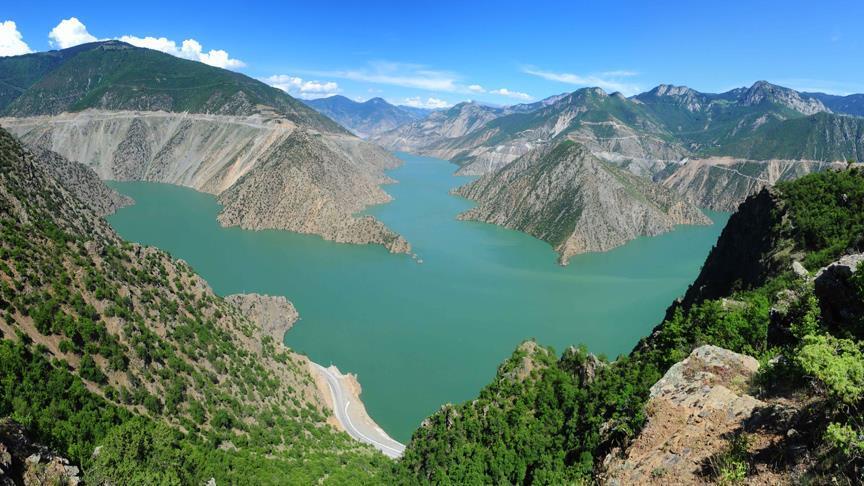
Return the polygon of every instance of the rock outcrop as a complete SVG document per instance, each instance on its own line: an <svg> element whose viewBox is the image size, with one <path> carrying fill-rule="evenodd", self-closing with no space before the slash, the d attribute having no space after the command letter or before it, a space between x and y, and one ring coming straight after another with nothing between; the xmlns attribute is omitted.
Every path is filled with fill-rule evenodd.
<svg viewBox="0 0 864 486"><path fill-rule="evenodd" d="M550 243L559 254L561 263L566 264L571 256L581 253L610 250L640 236L654 236L671 230L678 224L710 224L710 220L694 206L684 201L670 190L620 169L597 158L584 147L571 141L565 141L555 147L534 150L498 171L487 175L454 191L458 195L477 201L478 205L460 215L460 219L475 220L497 224L524 232Z"/></svg>
<svg viewBox="0 0 864 486"><path fill-rule="evenodd" d="M760 364L753 358L713 346L707 345L695 349L688 358L672 366L660 381L652 387L646 409L648 420L642 431L623 453L614 453L605 459L606 483L612 485L647 484L697 484L710 482L703 472L706 461L726 448L728 434L735 432L765 403L748 394L748 384L758 370Z"/></svg>
<svg viewBox="0 0 864 486"><path fill-rule="evenodd" d="M257 323L265 335L271 336L276 343L283 343L284 335L299 318L299 314L292 303L283 296L273 296L251 293L249 294L235 294L226 296L225 300L239 308L243 315L251 321Z"/></svg>
<svg viewBox="0 0 864 486"><path fill-rule="evenodd" d="M0 420L0 486L14 486L18 485L31 486L51 485L64 486L75 486L81 483L82 478L79 468L68 460L49 448L32 440L25 428L19 424L7 418Z"/></svg>
<svg viewBox="0 0 864 486"><path fill-rule="evenodd" d="M864 339L864 301L861 296L864 291L861 285L853 282L853 277L862 271L864 263L864 253L859 253L844 256L837 261L820 270L815 276L814 289L820 303L823 321L836 333L842 335L847 334L856 339Z"/></svg>

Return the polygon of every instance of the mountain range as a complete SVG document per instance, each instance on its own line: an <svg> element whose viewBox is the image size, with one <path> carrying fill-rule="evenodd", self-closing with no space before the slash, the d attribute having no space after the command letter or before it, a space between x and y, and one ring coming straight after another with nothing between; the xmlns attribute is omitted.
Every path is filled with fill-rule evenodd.
<svg viewBox="0 0 864 486"><path fill-rule="evenodd" d="M304 100L307 105L340 124L361 138L368 138L393 129L402 125L425 118L432 110L427 109L393 105L378 97L362 102L358 102L340 95L336 95L325 98Z"/></svg>
<svg viewBox="0 0 864 486"><path fill-rule="evenodd" d="M69 159L85 163L104 179L156 181L182 185L219 196L223 206L220 222L250 229L276 228L316 234L340 242L381 244L395 252L409 252L408 242L373 218L353 216L369 205L390 201L380 185L391 181L383 172L401 164L397 158L349 133L345 128L280 90L244 75L116 41L103 41L55 51L0 58L0 115L0 124L28 144L54 151ZM269 181L265 192L255 185L264 180Z"/></svg>

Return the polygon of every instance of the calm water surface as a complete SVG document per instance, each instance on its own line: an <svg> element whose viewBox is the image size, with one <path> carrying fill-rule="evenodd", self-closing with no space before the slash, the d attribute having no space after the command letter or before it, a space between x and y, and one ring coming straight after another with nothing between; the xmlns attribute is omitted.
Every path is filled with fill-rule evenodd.
<svg viewBox="0 0 864 486"><path fill-rule="evenodd" d="M445 403L469 400L493 377L498 364L523 340L531 337L560 351L570 344L585 343L592 351L613 356L626 352L659 322L667 305L693 280L728 216L711 212L715 225L708 227L684 227L660 237L641 238L611 252L575 256L568 267L560 267L550 246L524 234L481 223L457 221L454 216L474 203L448 194L449 189L471 180L451 175L454 167L446 161L401 154L406 164L389 174L400 182L385 188L396 200L368 211L408 239L424 262L420 265L404 255L390 255L383 247L335 244L314 236L278 231L251 231L220 227L215 219L220 209L214 197L176 186L151 183L110 183L112 187L134 198L137 203L108 218L110 223L126 239L160 247L189 262L220 295L243 292L284 295L296 304L302 319L286 334L285 343L323 365L335 364L344 372L358 373L363 389L363 398L370 415L395 438L405 442L421 420Z"/></svg>

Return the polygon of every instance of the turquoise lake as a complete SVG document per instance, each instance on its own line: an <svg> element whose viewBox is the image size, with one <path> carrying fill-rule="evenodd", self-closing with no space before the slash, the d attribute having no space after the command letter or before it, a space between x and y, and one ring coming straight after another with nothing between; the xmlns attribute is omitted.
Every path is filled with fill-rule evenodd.
<svg viewBox="0 0 864 486"><path fill-rule="evenodd" d="M389 174L400 183L384 187L395 200L367 211L404 236L424 262L420 265L405 255L390 255L383 247L331 243L314 236L278 231L252 231L220 227L215 218L220 208L214 197L181 187L151 183L109 183L112 187L134 198L137 203L108 218L111 225L126 239L156 246L190 263L220 295L248 292L287 296L296 306L302 318L285 336L286 344L324 365L335 364L344 372L357 373L364 392L362 396L370 415L393 437L405 443L421 421L444 403L471 400L494 375L498 364L523 340L532 338L561 352L567 345L584 343L594 352L615 356L628 351L660 321L666 308L695 277L726 221L727 214L709 213L716 224L705 227L683 227L659 237L641 238L610 252L575 256L568 267L559 266L550 245L524 234L481 223L456 221L456 215L474 203L448 194L448 190L471 180L452 175L455 166L443 160L400 154L406 163Z"/></svg>

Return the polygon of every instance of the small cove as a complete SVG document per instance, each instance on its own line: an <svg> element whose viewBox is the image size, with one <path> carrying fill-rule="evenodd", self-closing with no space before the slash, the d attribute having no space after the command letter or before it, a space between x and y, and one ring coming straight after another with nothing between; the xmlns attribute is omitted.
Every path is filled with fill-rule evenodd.
<svg viewBox="0 0 864 486"><path fill-rule="evenodd" d="M482 223L457 221L454 217L474 203L448 194L449 190L470 180L452 175L454 166L443 160L400 154L407 163L389 174L400 183L385 187L395 200L367 211L404 236L424 262L420 265L406 255L390 255L383 247L336 244L316 236L277 231L252 231L220 227L216 219L220 207L214 197L185 188L155 183L109 183L113 187L137 201L107 219L125 239L157 246L190 263L220 295L249 291L288 297L297 306L302 319L286 334L285 343L324 365L335 364L344 372L356 372L363 387L363 400L371 416L396 439L405 442L421 420L445 403L471 399L494 375L497 366L524 339L533 338L560 351L570 344L585 343L592 351L613 356L628 351L661 320L665 308L691 283L729 215L709 212L716 224L706 227L684 227L654 238L641 238L610 252L574 256L568 267L560 267L550 246L525 234Z"/></svg>

